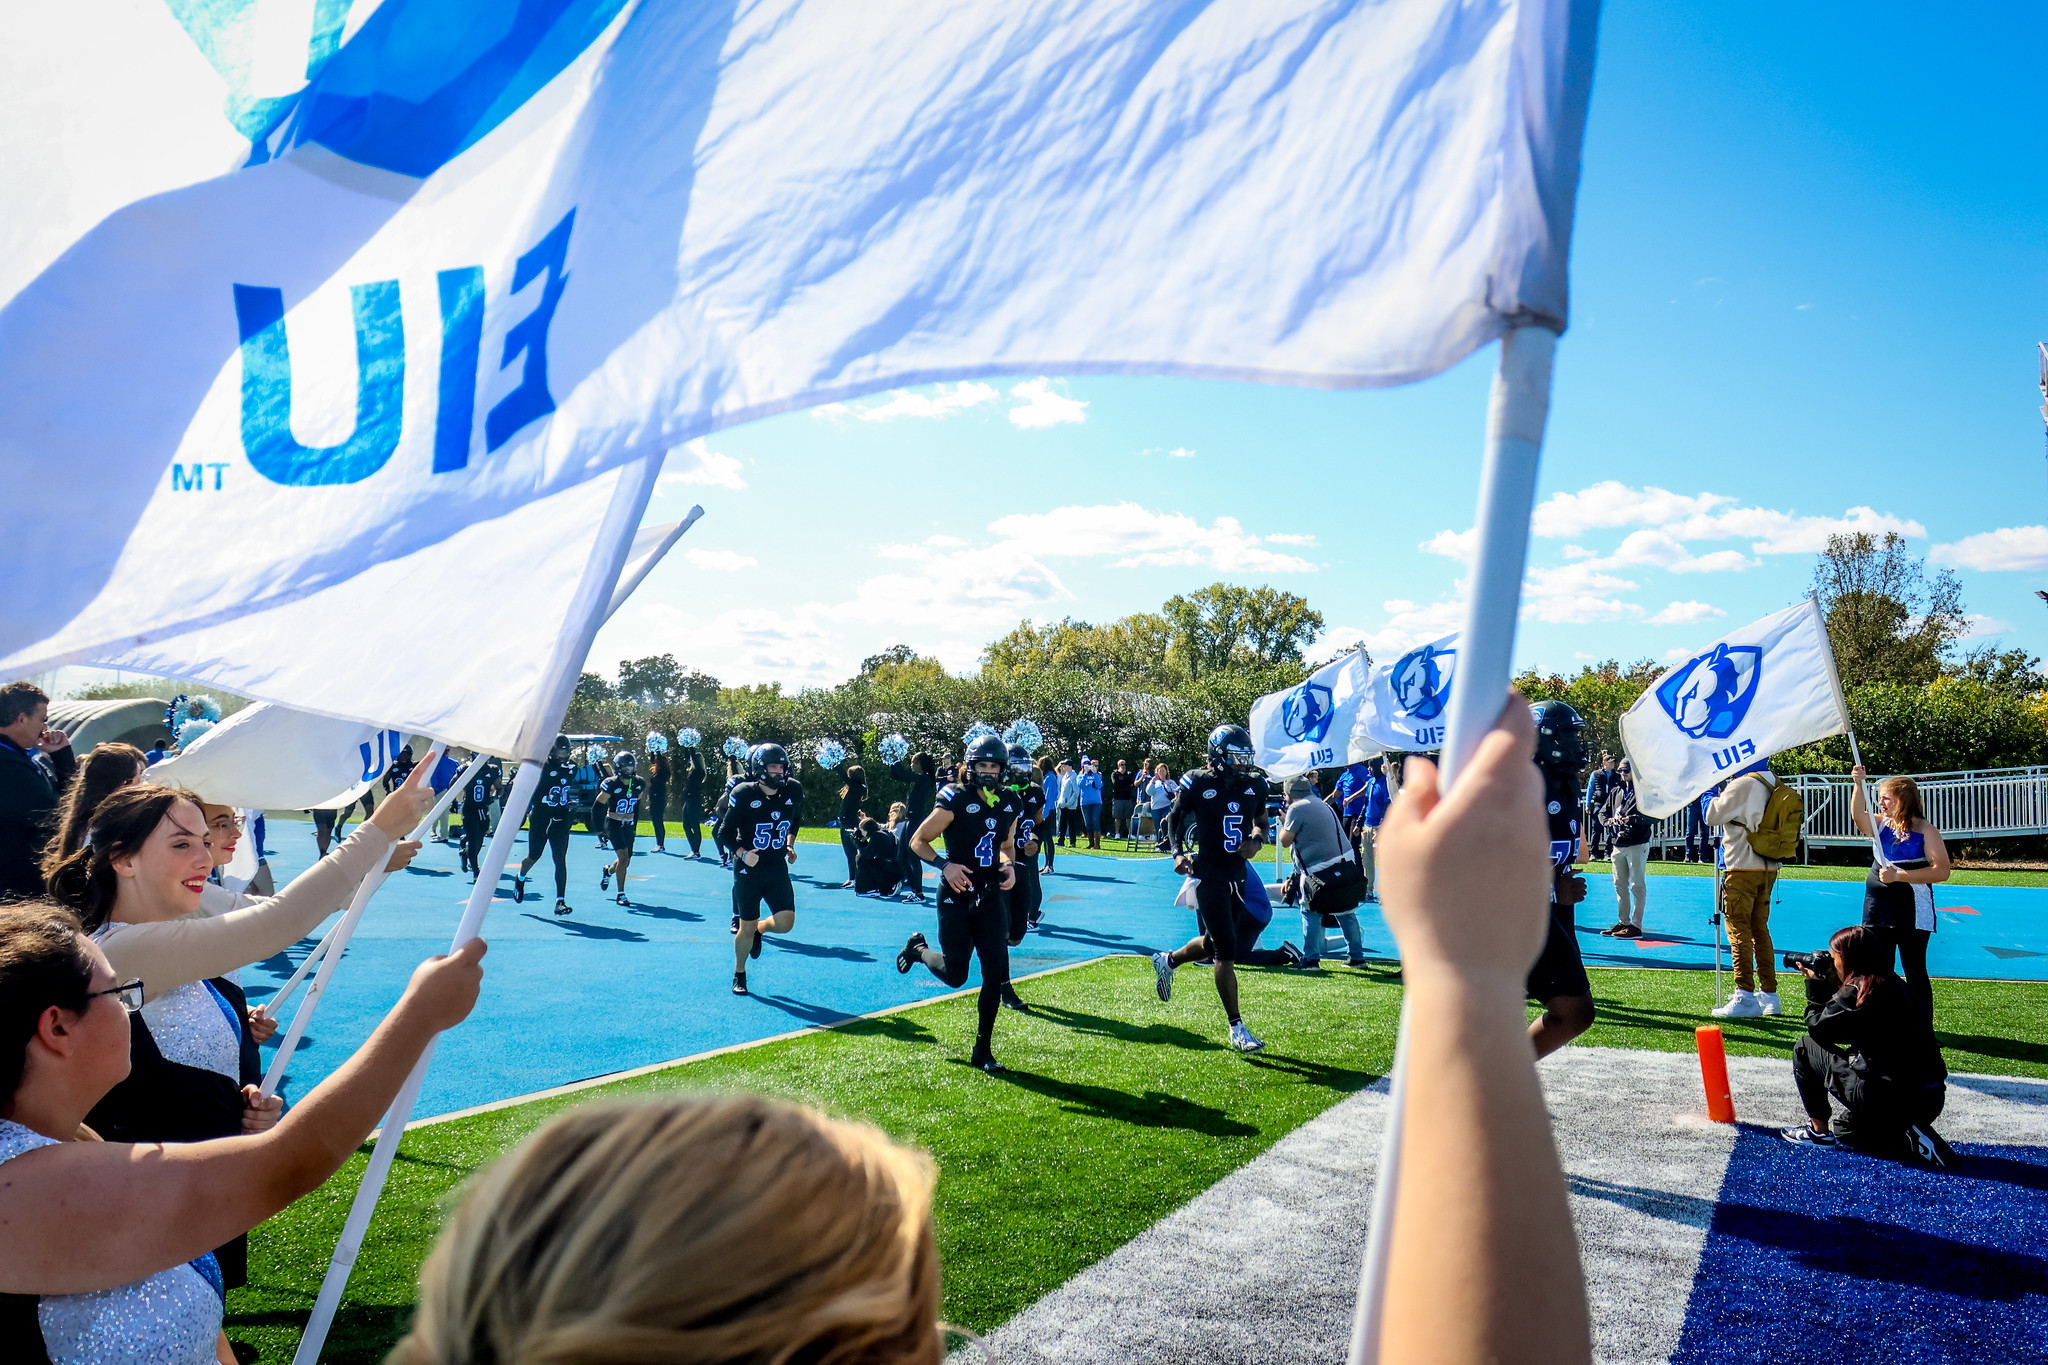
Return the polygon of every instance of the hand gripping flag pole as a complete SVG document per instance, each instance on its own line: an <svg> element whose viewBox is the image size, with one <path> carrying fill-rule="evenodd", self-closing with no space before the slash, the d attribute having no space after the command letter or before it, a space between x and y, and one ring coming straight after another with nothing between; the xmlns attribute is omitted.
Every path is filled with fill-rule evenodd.
<svg viewBox="0 0 2048 1365"><path fill-rule="evenodd" d="M1507 691L1557 334L1544 326L1519 326L1506 334L1492 391L1476 521L1477 549L1452 692L1439 783L1447 791L1499 714ZM1391 1106L1380 1159L1349 1359L1351 1365L1372 1365L1379 1357L1389 1250L1398 1199L1403 1136L1407 1006L1404 1002L1391 1080Z"/></svg>
<svg viewBox="0 0 2048 1365"><path fill-rule="evenodd" d="M342 918L321 940L280 993L264 1007L274 1017L317 961L319 967L306 996L295 1013L262 1082L261 1094L265 1099L275 1093L299 1041L311 1021L342 954L372 898L388 874L388 860L363 878ZM422 840L488 759L490 755L478 752L409 836L416 841ZM430 773L447 748L442 741L434 741L422 762Z"/></svg>
<svg viewBox="0 0 2048 1365"><path fill-rule="evenodd" d="M520 752L526 755L505 801L501 821L485 851L476 882L451 942L451 952L477 937L539 780L544 755L567 709L595 633L618 603L613 595L627 561L634 532L652 495L664 459L660 454L637 462L618 485L570 618L574 624L559 641L546 687L522 731ZM430 1042L387 1113L294 1358L294 1365L313 1365L318 1360L437 1045L438 1039ZM701 515L695 508L684 527Z"/></svg>

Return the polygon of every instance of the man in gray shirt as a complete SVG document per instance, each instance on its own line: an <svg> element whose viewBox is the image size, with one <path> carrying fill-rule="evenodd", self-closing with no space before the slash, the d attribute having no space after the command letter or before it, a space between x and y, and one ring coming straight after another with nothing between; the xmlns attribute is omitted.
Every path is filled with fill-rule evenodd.
<svg viewBox="0 0 2048 1365"><path fill-rule="evenodd" d="M1293 852L1300 873L1302 890L1299 900L1305 938L1303 968L1317 966L1325 943L1326 917L1342 931L1348 950L1348 965L1363 966L1366 960L1356 909L1367 884L1338 814L1319 798L1312 777L1301 777L1289 782L1289 802L1278 841Z"/></svg>

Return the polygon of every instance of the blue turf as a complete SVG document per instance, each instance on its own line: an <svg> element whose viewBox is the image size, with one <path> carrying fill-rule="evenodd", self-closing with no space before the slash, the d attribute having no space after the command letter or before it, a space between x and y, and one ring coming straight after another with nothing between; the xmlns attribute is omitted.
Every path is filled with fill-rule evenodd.
<svg viewBox="0 0 2048 1365"><path fill-rule="evenodd" d="M1956 1172L1934 1172L1846 1152L1830 1153L1794 1148L1772 1132L1746 1127L1738 1138L1714 1211L1673 1365L1730 1365L1738 1361L1923 1363L2048 1360L2048 1146L1960 1146L1965 1161Z"/></svg>
<svg viewBox="0 0 2048 1365"><path fill-rule="evenodd" d="M798 917L793 935L774 937L750 971L751 998L731 997L730 876L715 865L655 854L644 835L632 870L631 907L619 907L595 885L604 856L588 834L577 833L570 849L572 918L554 918L551 865L543 863L523 905L513 905L507 877L483 930L491 945L484 994L471 1020L441 1042L418 1111L428 1116L943 994L944 988L923 969L899 977L892 962L908 932L935 930L930 909L861 899L843 890L844 858L833 845L804 844L796 866ZM292 1067L287 1094L300 1094L350 1055L397 997L414 965L445 947L470 888L453 846L429 845L411 869L390 879L365 917ZM1178 880L1164 861L1067 856L1046 879L1045 923L1012 956L1018 975L1111 953L1175 946L1194 933L1193 915L1170 904ZM1986 942L2015 952L2048 945L2048 891L2002 888L1937 893L1982 913L1945 915L1929 959L1936 974L2048 978L2048 957L2002 958L1985 951ZM1711 966L1710 879L1652 877L1647 938L1630 942L1601 938L1611 883L1594 877L1580 940L1589 965ZM1773 922L1782 947L1817 947L1832 929L1860 918L1860 885L1786 881ZM271 863L282 880L313 861L311 825L280 820L269 825ZM311 939L241 973L252 1004L273 995L312 944ZM1369 952L1391 955L1392 941L1374 906L1361 913ZM1284 908L1265 942L1300 941L1299 919Z"/></svg>

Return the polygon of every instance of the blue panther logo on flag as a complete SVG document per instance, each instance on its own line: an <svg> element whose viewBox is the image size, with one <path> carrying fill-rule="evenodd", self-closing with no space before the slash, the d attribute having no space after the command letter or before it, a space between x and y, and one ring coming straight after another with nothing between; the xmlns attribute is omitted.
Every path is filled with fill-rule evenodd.
<svg viewBox="0 0 2048 1365"><path fill-rule="evenodd" d="M1448 702L1455 665L1456 649L1439 649L1432 645L1424 645L1399 659L1391 670L1389 682L1394 697L1403 710L1415 720L1430 721L1440 716Z"/></svg>
<svg viewBox="0 0 2048 1365"><path fill-rule="evenodd" d="M1756 694L1761 677L1762 649L1757 646L1730 646L1724 643L1678 667L1657 690L1658 701L1680 730L1695 738L1714 740L1726 739L1741 725Z"/></svg>
<svg viewBox="0 0 2048 1365"><path fill-rule="evenodd" d="M1282 727L1291 739L1316 744L1322 743L1334 719L1335 711L1332 689L1312 679L1303 683L1286 697L1282 704Z"/></svg>

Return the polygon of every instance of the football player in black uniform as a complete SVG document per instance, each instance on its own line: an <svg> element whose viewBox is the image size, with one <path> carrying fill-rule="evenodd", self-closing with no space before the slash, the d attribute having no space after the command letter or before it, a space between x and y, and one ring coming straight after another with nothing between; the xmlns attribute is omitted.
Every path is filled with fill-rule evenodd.
<svg viewBox="0 0 2048 1365"><path fill-rule="evenodd" d="M1041 916L1043 893L1036 856L1038 844L1037 832L1045 818L1043 790L1037 785L1033 759L1022 746L1013 744L1007 748L1008 768L1005 784L1022 805L1012 834L1016 852L1014 883L1005 894L1008 909L1007 944L1013 948L1020 944L1029 929L1035 928ZM1002 1005L1021 1012L1027 1009L1007 978L1002 989Z"/></svg>
<svg viewBox="0 0 2048 1365"><path fill-rule="evenodd" d="M1198 920L1203 933L1180 948L1153 954L1157 994L1162 1001L1170 999L1173 968L1213 956L1215 986L1229 1022L1229 1046L1241 1052L1259 1052L1265 1045L1241 1022L1235 966L1239 945L1237 931L1248 861L1264 843L1269 790L1265 779L1252 770L1254 751L1248 732L1240 726L1225 723L1213 729L1207 741L1208 766L1185 774L1167 818L1176 871L1195 877Z"/></svg>
<svg viewBox="0 0 2048 1365"><path fill-rule="evenodd" d="M802 787L792 776L787 753L780 744L766 743L753 746L748 755L747 779L732 788L718 831L720 846L733 851L735 964L732 992L747 995L746 962L761 955L761 935L769 930L784 934L793 927L795 908L789 865L797 859L797 834L801 824ZM770 913L765 917L759 913L764 901Z"/></svg>
<svg viewBox="0 0 2048 1365"><path fill-rule="evenodd" d="M546 762L529 812L529 850L515 877L515 901L522 904L528 874L546 849L552 851L557 892L554 914L564 917L572 912L565 898L568 878L567 851L574 814L574 771L568 738L559 735Z"/></svg>
<svg viewBox="0 0 2048 1365"><path fill-rule="evenodd" d="M941 788L931 812L910 838L913 853L940 872L937 906L940 947L934 951L921 933L913 933L897 958L898 973L906 973L921 961L944 983L956 988L966 983L971 955L980 957L982 981L978 998L978 1031L971 1064L993 1075L1004 1070L992 1055L992 1035L1002 990L1008 985L1008 910L1004 894L1016 884L1014 829L1024 807L1020 797L1004 785L1010 756L998 736L984 735L969 746L960 781ZM936 855L931 841L943 835L947 853Z"/></svg>
<svg viewBox="0 0 2048 1365"><path fill-rule="evenodd" d="M645 794L645 784L637 773L637 756L629 750L619 752L614 761L615 772L601 782L593 805L604 812L605 831L617 856L601 873L600 891L607 890L615 874L619 883L616 904L629 905L625 883L634 851L639 811Z"/></svg>
<svg viewBox="0 0 2048 1365"><path fill-rule="evenodd" d="M501 795L502 770L496 759L489 759L472 777L460 798L463 806L462 867L471 874L473 884L480 870L480 855L491 830L490 813L493 802Z"/></svg>
<svg viewBox="0 0 2048 1365"><path fill-rule="evenodd" d="M1538 1058L1550 1054L1587 1030L1595 1020L1595 1008L1576 935L1575 906L1585 898L1587 885L1574 868L1588 856L1579 818L1581 775L1588 764L1584 722L1572 706L1558 699L1532 704L1536 730L1535 763L1543 774L1553 867L1551 921L1543 950L1527 976L1527 997L1543 1006L1543 1013L1528 1027Z"/></svg>

